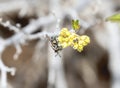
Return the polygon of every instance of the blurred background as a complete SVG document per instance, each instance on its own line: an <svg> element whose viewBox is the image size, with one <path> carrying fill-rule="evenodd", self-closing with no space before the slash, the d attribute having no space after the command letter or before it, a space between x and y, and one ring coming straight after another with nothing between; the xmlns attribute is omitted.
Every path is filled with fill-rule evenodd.
<svg viewBox="0 0 120 88"><path fill-rule="evenodd" d="M71 29L71 19L80 19L81 30L77 34L82 35L84 34L89 36L91 40L90 44L84 48L84 49L81 53L69 47L61 51L63 54L61 58L63 62L62 61L63 70L59 69L59 65L56 71L55 69L55 74L49 75L50 69L49 65L51 58L49 54L52 52L49 48L49 42L45 39L39 38L41 39L33 39L27 42L27 44L20 44L22 48L22 52L17 60L14 60L13 57L16 51L14 44L11 44L5 48L5 49L2 53L2 59L4 64L9 67L15 67L16 71L15 76L11 76L11 74L7 73L7 88L120 88L120 32L120 28L117 23L107 22L104 20L108 17L114 14L119 13L120 7L120 0L0 0L0 18L2 18L4 22L9 21L14 26L19 23L21 26L19 29L26 32L30 34L35 34L45 32L43 31L50 32L55 32L57 23L56 19L59 18L60 20L60 28L66 27ZM0 26L0 38L6 40L15 36L14 31L10 31L8 27L4 27L1 23ZM52 76L59 73L60 70L60 74L64 74L64 79L61 80L65 82L58 83L58 86L55 86L56 82L57 76ZM56 77L52 80L55 82L50 82L49 77L50 76ZM57 64L52 66L53 70L57 65ZM53 55L55 59L59 61L59 59ZM21 37L16 40L22 39ZM64 87L59 87L62 85Z"/></svg>

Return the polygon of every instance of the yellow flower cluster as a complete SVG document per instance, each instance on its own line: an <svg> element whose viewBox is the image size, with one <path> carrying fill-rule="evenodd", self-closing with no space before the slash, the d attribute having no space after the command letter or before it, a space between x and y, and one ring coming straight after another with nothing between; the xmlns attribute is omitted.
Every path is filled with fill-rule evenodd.
<svg viewBox="0 0 120 88"><path fill-rule="evenodd" d="M59 44L63 47L61 48L65 48L69 46L70 46L79 51L80 53L83 49L85 45L86 46L89 42L90 44L90 38L88 36L84 35L80 36L73 32L68 31L68 29L67 28L63 28L60 33L58 37L58 40Z"/></svg>

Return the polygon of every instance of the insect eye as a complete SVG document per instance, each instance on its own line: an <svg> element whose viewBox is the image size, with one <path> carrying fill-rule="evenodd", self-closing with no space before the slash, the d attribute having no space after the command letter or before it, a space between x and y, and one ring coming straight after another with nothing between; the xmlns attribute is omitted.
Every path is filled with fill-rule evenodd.
<svg viewBox="0 0 120 88"><path fill-rule="evenodd" d="M51 37L51 40L55 40L55 38L53 37Z"/></svg>

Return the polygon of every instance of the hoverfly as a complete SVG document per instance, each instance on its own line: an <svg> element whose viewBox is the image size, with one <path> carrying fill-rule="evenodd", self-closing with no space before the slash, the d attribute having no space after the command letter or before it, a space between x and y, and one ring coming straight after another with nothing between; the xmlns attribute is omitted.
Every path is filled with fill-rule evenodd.
<svg viewBox="0 0 120 88"><path fill-rule="evenodd" d="M57 55L59 55L61 57L59 53L59 51L63 50L62 49L62 46L58 43L58 39L56 38L59 36L55 36L49 37L47 34L46 36L51 44L51 46L55 53L57 53Z"/></svg>

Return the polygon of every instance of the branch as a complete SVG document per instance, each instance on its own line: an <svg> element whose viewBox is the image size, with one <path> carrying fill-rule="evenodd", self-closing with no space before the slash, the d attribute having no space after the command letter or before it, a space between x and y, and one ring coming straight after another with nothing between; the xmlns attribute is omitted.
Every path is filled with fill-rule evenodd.
<svg viewBox="0 0 120 88"><path fill-rule="evenodd" d="M12 76L14 76L16 71L16 69L14 68L10 68L4 65L4 64L1 57L1 52L0 55L0 63L1 77L1 81L0 85L1 83L0 88L7 88L7 72L10 72Z"/></svg>
<svg viewBox="0 0 120 88"><path fill-rule="evenodd" d="M18 23L17 25L18 27L12 25L11 25L9 21L4 22L3 23L2 18L0 18L0 24L5 27L8 27L8 29L15 32L16 33L17 33L20 31L19 27L18 29L19 25Z"/></svg>
<svg viewBox="0 0 120 88"><path fill-rule="evenodd" d="M4 13L10 14L14 14L12 13L17 12L20 17L33 15L34 13L34 11L32 5L29 5L31 4L27 2L29 1L22 0L18 1L12 0L14 1L9 1L0 3L0 15L2 16L3 15L4 17ZM17 4L16 5L16 3L17 3Z"/></svg>

